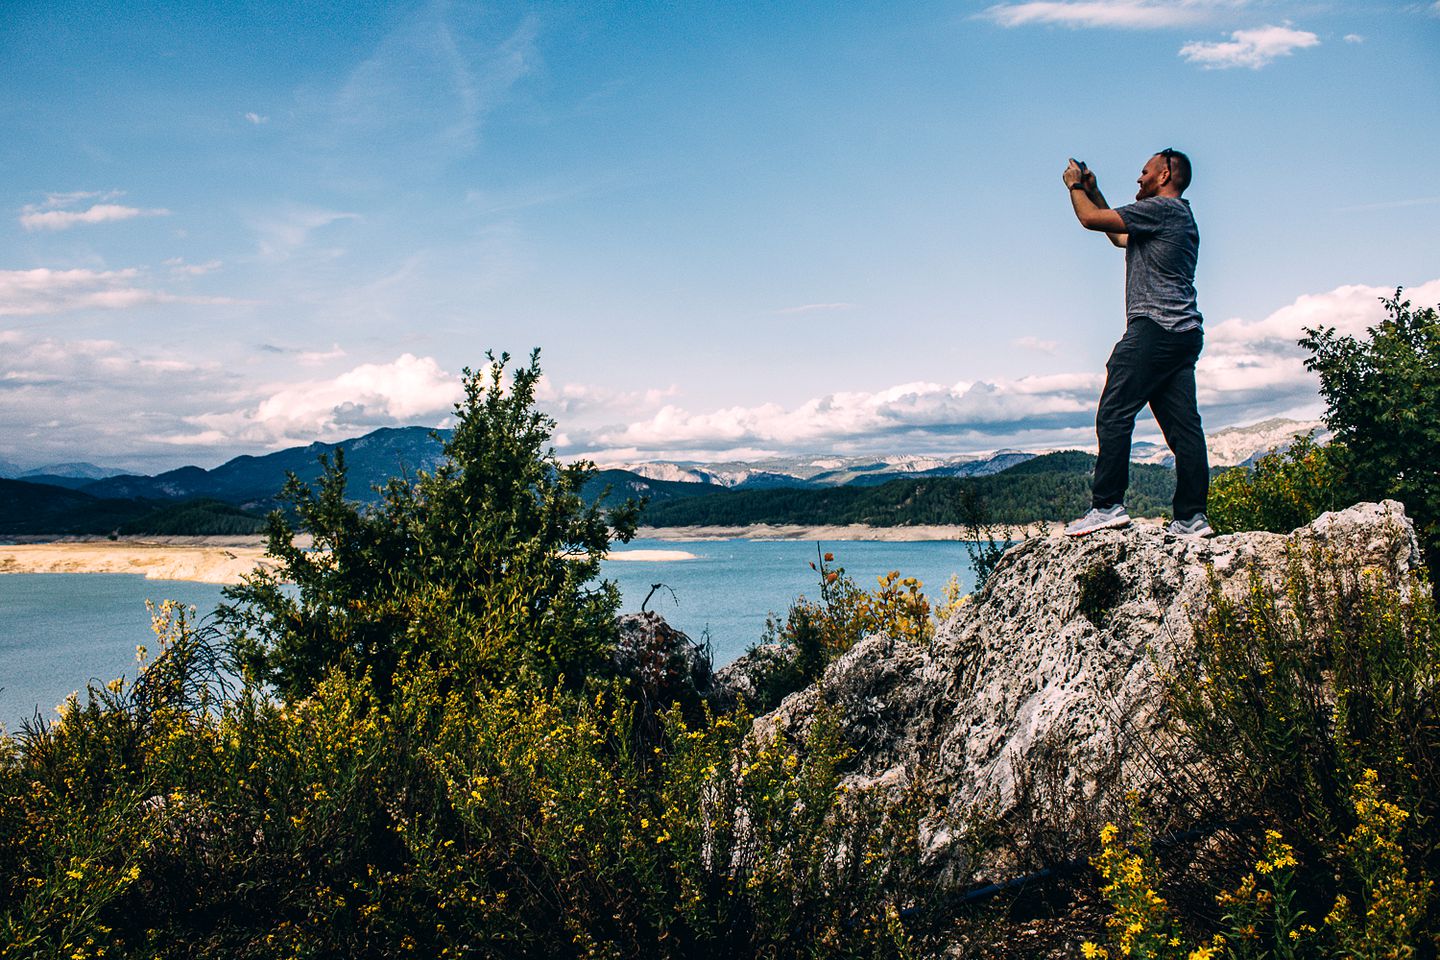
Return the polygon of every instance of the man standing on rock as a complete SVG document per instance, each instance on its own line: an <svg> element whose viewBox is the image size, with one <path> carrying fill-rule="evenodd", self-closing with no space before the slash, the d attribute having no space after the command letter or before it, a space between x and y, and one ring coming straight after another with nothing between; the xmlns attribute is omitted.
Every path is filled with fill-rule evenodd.
<svg viewBox="0 0 1440 960"><path fill-rule="evenodd" d="M1203 344L1202 321L1193 285L1200 237L1189 204L1181 195L1191 182L1191 163L1185 154L1168 148L1150 157L1139 176L1135 203L1111 210L1099 190L1093 173L1072 158L1063 174L1078 221L1087 229L1107 233L1113 244L1126 250L1126 331L1111 353L1096 419L1098 454L1092 487L1092 510L1066 527L1067 535L1078 536L1131 523L1123 502L1128 483L1132 435L1136 414L1148 403L1175 457L1176 485L1170 534L1202 536L1213 534L1205 515L1209 475L1207 452L1196 397L1195 365Z"/></svg>

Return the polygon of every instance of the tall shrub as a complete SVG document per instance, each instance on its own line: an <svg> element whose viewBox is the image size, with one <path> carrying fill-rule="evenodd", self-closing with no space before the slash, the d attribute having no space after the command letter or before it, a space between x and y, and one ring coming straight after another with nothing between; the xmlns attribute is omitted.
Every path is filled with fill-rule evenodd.
<svg viewBox="0 0 1440 960"><path fill-rule="evenodd" d="M1327 402L1326 422L1348 452L1347 472L1352 494L1369 500L1390 497L1403 501L1425 548L1433 579L1440 573L1440 414L1440 315L1435 307L1415 309L1398 288L1394 297L1381 300L1388 316L1367 331L1366 339L1338 335L1334 328L1307 328L1300 345L1313 352L1305 366L1319 374L1321 392Z"/></svg>
<svg viewBox="0 0 1440 960"><path fill-rule="evenodd" d="M457 424L444 449L447 459L435 472L389 482L378 505L368 508L345 499L345 464L339 451L314 488L291 477L284 492L295 518L277 512L269 518L268 551L280 564L229 590L219 620L235 639L246 667L291 699L307 695L331 667L368 668L383 695L402 659L426 658L463 677L503 680L525 671L547 681L565 674L574 680L598 667L613 642L613 617L620 599L613 583L596 581L600 560L614 538L627 542L634 533L639 507L631 501L607 512L582 497L582 487L595 471L590 462L561 463L550 445L556 422L534 407L540 372L537 351L505 381L509 354L491 358L486 373L464 372L465 399L455 407Z"/></svg>

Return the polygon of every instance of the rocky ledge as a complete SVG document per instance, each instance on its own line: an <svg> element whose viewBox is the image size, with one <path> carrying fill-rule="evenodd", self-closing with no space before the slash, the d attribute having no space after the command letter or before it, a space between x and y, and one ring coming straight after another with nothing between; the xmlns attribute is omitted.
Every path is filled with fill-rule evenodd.
<svg viewBox="0 0 1440 960"><path fill-rule="evenodd" d="M1399 503L1385 500L1327 514L1287 535L1254 532L1204 539L1174 537L1149 524L1077 538L1054 535L1027 540L1009 549L984 588L939 629L928 648L878 635L868 637L830 665L819 682L790 696L756 723L757 736L776 735L800 741L818 708L838 708L845 740L853 752L851 779L859 786L917 783L939 811L928 825L928 845L943 862L955 836L947 824L974 823L976 811L1003 821L1032 789L1036 768L1044 765L1055 787L1104 809L1114 801L1104 790L1144 789L1156 774L1162 715L1159 672L1183 656L1192 640L1192 617L1206 605L1214 581L1231 596L1249 589L1252 572L1267 584L1281 588L1293 550L1319 547L1350 565L1408 571L1421 562L1412 526ZM719 687L745 688L743 662L717 676Z"/></svg>

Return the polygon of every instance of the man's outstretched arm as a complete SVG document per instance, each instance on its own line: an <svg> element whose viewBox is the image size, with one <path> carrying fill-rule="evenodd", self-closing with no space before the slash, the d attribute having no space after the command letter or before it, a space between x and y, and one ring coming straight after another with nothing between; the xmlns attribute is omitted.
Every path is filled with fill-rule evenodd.
<svg viewBox="0 0 1440 960"><path fill-rule="evenodd" d="M1081 225L1088 229L1106 233L1116 247L1126 246L1128 230L1120 215L1109 208L1095 181L1093 173L1083 170L1072 161L1067 167L1062 177L1070 191L1073 209Z"/></svg>

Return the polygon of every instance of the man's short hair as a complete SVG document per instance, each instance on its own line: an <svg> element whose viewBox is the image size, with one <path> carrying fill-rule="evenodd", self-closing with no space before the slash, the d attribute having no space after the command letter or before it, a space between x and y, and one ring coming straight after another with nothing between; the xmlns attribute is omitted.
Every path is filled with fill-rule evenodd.
<svg viewBox="0 0 1440 960"><path fill-rule="evenodd" d="M1183 193L1191 183L1192 173L1191 163L1187 155L1182 152L1167 147L1156 154L1165 160L1173 181L1179 191Z"/></svg>

